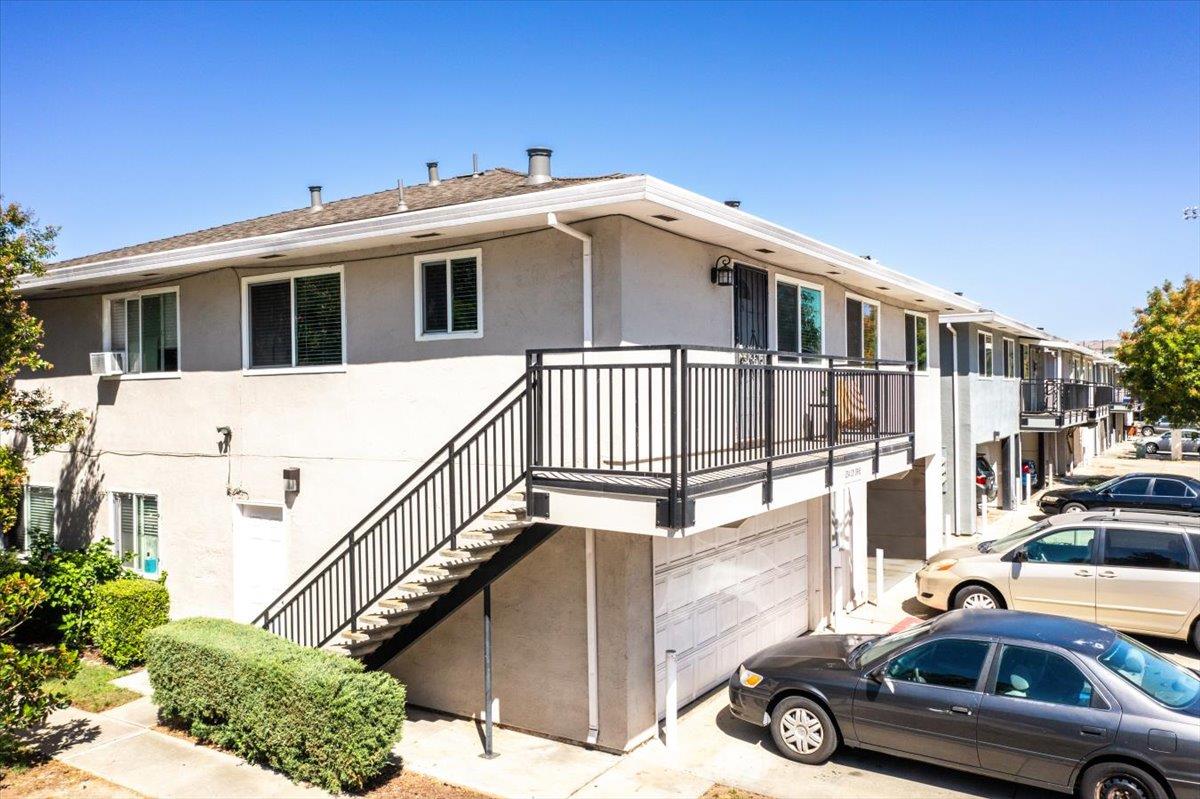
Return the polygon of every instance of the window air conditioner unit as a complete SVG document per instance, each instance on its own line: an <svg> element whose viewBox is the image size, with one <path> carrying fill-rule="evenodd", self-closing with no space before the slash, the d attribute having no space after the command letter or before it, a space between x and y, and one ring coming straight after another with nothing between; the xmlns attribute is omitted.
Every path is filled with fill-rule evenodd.
<svg viewBox="0 0 1200 799"><path fill-rule="evenodd" d="M124 352L95 352L90 354L90 370L92 375L103 377L120 376L124 371Z"/></svg>

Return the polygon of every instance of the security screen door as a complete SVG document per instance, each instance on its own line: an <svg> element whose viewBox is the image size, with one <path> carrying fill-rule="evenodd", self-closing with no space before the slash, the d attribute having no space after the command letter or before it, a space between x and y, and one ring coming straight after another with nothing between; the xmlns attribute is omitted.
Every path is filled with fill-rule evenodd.
<svg viewBox="0 0 1200 799"><path fill-rule="evenodd" d="M768 284L766 271L738 263L734 269L734 346L739 349L764 350L768 347ZM761 437L763 431L761 407L765 370L752 368L737 369L736 415L737 423L736 435L738 444L747 445ZM762 353L748 352L737 355L737 363L749 366L766 363Z"/></svg>

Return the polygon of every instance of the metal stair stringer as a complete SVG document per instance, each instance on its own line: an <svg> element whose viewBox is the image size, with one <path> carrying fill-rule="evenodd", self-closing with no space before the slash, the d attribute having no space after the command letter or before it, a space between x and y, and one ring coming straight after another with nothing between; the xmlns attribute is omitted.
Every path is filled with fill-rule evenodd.
<svg viewBox="0 0 1200 799"><path fill-rule="evenodd" d="M458 581L451 589L397 630L396 634L386 639L377 648L360 658L369 670L380 669L478 594L487 586L499 578L557 532L563 526L546 523L533 523L520 532L516 537L499 548L498 552Z"/></svg>

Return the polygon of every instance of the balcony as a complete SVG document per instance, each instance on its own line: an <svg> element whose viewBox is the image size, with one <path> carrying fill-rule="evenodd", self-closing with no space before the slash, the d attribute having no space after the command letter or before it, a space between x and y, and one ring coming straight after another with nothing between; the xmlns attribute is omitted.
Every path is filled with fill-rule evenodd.
<svg viewBox="0 0 1200 799"><path fill-rule="evenodd" d="M1027 430L1056 430L1086 423L1095 419L1098 408L1112 404L1113 387L1060 379L1022 380L1021 389L1021 427Z"/></svg>
<svg viewBox="0 0 1200 799"><path fill-rule="evenodd" d="M527 485L531 513L559 523L636 531L701 529L760 512L763 505L798 501L846 480L902 471L912 464L914 445L914 376L911 363L750 350L670 345L666 346L531 351L527 371L530 422ZM722 506L705 500L739 498Z"/></svg>

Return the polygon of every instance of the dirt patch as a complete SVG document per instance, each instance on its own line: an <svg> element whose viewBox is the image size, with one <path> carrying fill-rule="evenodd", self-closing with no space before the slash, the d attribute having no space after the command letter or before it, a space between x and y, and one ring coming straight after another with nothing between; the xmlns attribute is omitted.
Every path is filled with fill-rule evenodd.
<svg viewBox="0 0 1200 799"><path fill-rule="evenodd" d="M380 780L368 787L366 791L358 795L368 799L488 799L487 795L410 771L398 770L390 774L381 775Z"/></svg>
<svg viewBox="0 0 1200 799"><path fill-rule="evenodd" d="M700 799L770 799L764 795L727 786L714 784Z"/></svg>
<svg viewBox="0 0 1200 799"><path fill-rule="evenodd" d="M140 799L142 795L121 787L81 770L56 760L46 760L0 774L0 793L30 799L60 799L64 797L76 797L85 795L97 799Z"/></svg>

